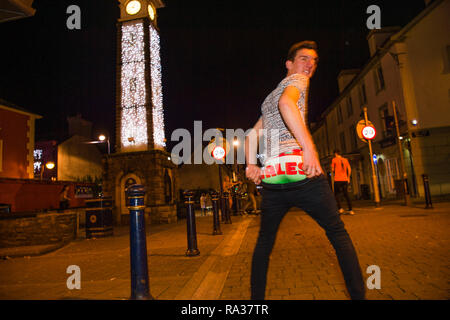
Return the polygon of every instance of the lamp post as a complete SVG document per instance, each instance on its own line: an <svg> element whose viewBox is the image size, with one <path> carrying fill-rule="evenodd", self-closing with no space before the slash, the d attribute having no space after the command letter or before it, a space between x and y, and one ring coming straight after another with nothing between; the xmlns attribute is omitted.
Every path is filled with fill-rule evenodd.
<svg viewBox="0 0 450 320"><path fill-rule="evenodd" d="M234 177L233 182L237 182L238 180L238 174L237 157L237 151L239 144L239 142L237 138L235 138L233 142L234 150Z"/></svg>
<svg viewBox="0 0 450 320"><path fill-rule="evenodd" d="M46 163L44 167L44 165L41 166L40 179L43 180L43 174L46 167L48 170L52 170L55 166L55 163L51 161L50 161Z"/></svg>
<svg viewBox="0 0 450 320"><path fill-rule="evenodd" d="M110 145L109 138L106 138L106 136L102 134L98 137L99 141L104 142L106 141L104 140L106 140L108 148L108 156L110 153Z"/></svg>
<svg viewBox="0 0 450 320"><path fill-rule="evenodd" d="M396 104L394 100L392 102L394 118L395 125L396 131L396 138L397 136L396 142L398 147L400 160L400 166L403 183L405 202L406 207L411 205L411 201L410 196L407 185L407 174L404 163L404 159L402 147L402 143L400 139L401 135L400 134L397 113Z"/></svg>
<svg viewBox="0 0 450 320"><path fill-rule="evenodd" d="M367 139L368 143L370 155L370 159L372 172L372 179L374 191L374 195L375 205L376 207L380 207L380 200L378 186L376 174L374 165L372 148L371 139ZM363 108L364 116L364 120L367 127L369 124L367 114L367 106Z"/></svg>
<svg viewBox="0 0 450 320"><path fill-rule="evenodd" d="M84 142L82 143L89 144L94 144L105 143L106 141L107 145L108 151L108 156L110 153L110 144L109 137L108 139L105 135L101 134L100 136L99 134L98 140L94 141L90 141Z"/></svg>

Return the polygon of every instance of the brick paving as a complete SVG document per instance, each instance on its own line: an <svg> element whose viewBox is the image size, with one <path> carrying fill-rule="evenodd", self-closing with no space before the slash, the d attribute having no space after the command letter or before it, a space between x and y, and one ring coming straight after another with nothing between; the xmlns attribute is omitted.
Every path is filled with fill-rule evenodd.
<svg viewBox="0 0 450 320"><path fill-rule="evenodd" d="M430 299L448 300L450 296L450 257L449 252L450 202L435 203L433 210L424 210L420 204L413 208L392 204L377 208L355 202L355 216L344 215L342 218L355 245L365 280L372 274L365 273L368 266L377 264L381 271L381 289L367 290L367 299L407 300ZM259 225L259 216L232 217L233 224L221 224L223 235L212 236L212 217L197 217L197 236L200 255L196 257L186 257L187 242L185 219L171 225L147 225L147 242L149 266L150 290L153 297L160 300L184 299L189 300L203 299L246 300L250 298L250 269L252 252L256 241ZM130 299L129 231L127 227L118 227L113 237L93 239L80 238L55 251L38 256L7 258L0 260L0 299L40 299L106 299L110 300ZM348 300L344 282L333 249L320 227L301 210L291 210L282 221L270 262L266 295L267 299L286 300ZM78 265L81 270L81 289L69 290L65 284L70 275L65 272L69 265ZM5 256L3 248L0 256Z"/></svg>

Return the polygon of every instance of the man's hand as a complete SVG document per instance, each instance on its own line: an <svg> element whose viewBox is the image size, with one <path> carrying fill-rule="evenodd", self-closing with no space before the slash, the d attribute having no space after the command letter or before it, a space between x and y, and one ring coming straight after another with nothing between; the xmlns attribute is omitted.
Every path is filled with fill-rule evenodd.
<svg viewBox="0 0 450 320"><path fill-rule="evenodd" d="M303 153L303 169L307 177L308 178L312 178L319 175L323 174L323 171L320 164L317 153L314 149L310 151L304 150Z"/></svg>
<svg viewBox="0 0 450 320"><path fill-rule="evenodd" d="M253 164L249 164L246 168L246 177L252 181L257 185L259 185L261 182L261 175L262 173L260 167L257 167L259 166Z"/></svg>

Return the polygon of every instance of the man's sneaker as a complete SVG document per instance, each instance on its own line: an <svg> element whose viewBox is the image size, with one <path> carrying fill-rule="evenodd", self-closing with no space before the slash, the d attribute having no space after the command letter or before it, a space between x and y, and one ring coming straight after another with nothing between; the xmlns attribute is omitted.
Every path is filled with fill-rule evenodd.
<svg viewBox="0 0 450 320"><path fill-rule="evenodd" d="M349 210L348 213L350 215L354 215L355 214L353 210Z"/></svg>
<svg viewBox="0 0 450 320"><path fill-rule="evenodd" d="M339 209L339 214L343 214L344 213L344 209L342 208Z"/></svg>

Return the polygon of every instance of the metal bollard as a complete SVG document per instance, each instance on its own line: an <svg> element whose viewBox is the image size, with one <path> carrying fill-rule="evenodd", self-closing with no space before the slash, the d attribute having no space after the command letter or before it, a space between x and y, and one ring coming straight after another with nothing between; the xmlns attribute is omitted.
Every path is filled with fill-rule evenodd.
<svg viewBox="0 0 450 320"><path fill-rule="evenodd" d="M220 207L221 211L221 216L222 222L225 222L226 221L225 204L225 199L223 194L222 194L221 198L219 194Z"/></svg>
<svg viewBox="0 0 450 320"><path fill-rule="evenodd" d="M425 195L426 205L425 209L431 209L433 208L431 199L431 195L429 187L429 182L428 175L426 174L422 174Z"/></svg>
<svg viewBox="0 0 450 320"><path fill-rule="evenodd" d="M231 224L230 210L229 205L229 194L228 192L224 192L223 194L224 198L224 206L225 220L225 224Z"/></svg>
<svg viewBox="0 0 450 320"><path fill-rule="evenodd" d="M245 208L246 210L245 204L246 204L246 200L248 200L248 198L246 197L244 192L241 192L240 195L240 199L241 203L240 208L241 211L240 212L241 215L245 215L246 213L247 212L243 209Z"/></svg>
<svg viewBox="0 0 450 320"><path fill-rule="evenodd" d="M131 186L127 189L127 193L129 201L130 221L130 255L131 277L131 299L136 300L149 300L153 299L149 292L149 286L148 267L146 241L144 211L145 207L144 202L145 190L144 186L135 184Z"/></svg>
<svg viewBox="0 0 450 320"><path fill-rule="evenodd" d="M237 216L239 211L239 206L237 198L238 198L237 193L233 191L231 194L232 200L233 198L231 210L233 212L233 216Z"/></svg>
<svg viewBox="0 0 450 320"><path fill-rule="evenodd" d="M234 215L242 215L241 200L241 196L240 192L236 192L235 194L236 204L236 214Z"/></svg>
<svg viewBox="0 0 450 320"><path fill-rule="evenodd" d="M200 254L200 252L197 247L197 241L196 228L195 217L194 202L193 198L195 193L191 191L187 191L183 193L185 197L185 202L187 206L187 214L186 218L187 226L187 240L188 248L186 252L186 256L196 256Z"/></svg>
<svg viewBox="0 0 450 320"><path fill-rule="evenodd" d="M222 233L221 229L220 228L220 222L218 208L218 203L219 197L218 193L214 191L210 193L213 205L213 235L221 235Z"/></svg>

